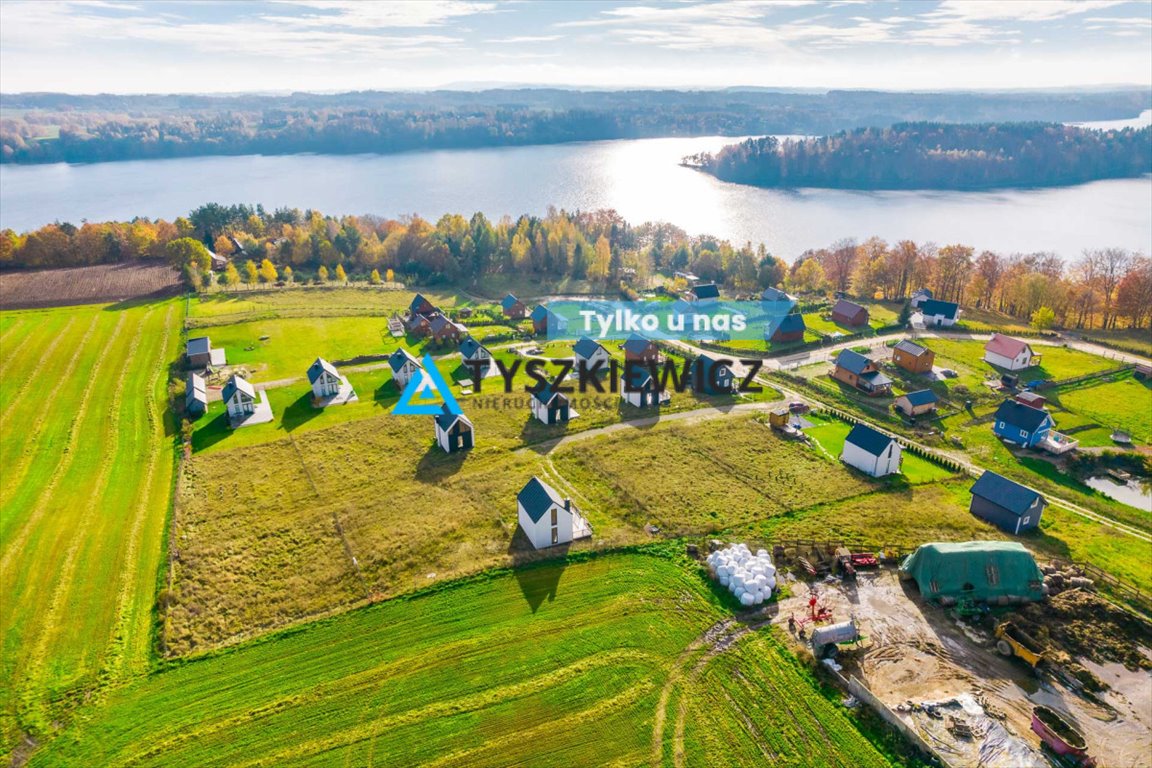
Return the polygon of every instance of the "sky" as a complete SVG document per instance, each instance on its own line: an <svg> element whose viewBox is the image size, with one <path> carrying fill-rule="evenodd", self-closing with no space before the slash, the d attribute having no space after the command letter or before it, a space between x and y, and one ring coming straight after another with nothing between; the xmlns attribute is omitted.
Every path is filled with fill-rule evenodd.
<svg viewBox="0 0 1152 768"><path fill-rule="evenodd" d="M549 1L432 0L377 2L358 0L179 1L105 0L1 0L0 5L0 92L139 93L332 91L484 87L496 84L543 86L709 88L743 86L912 90L1045 88L1152 84L1152 2L1145 0L927 0L883 2L787 0Z"/></svg>

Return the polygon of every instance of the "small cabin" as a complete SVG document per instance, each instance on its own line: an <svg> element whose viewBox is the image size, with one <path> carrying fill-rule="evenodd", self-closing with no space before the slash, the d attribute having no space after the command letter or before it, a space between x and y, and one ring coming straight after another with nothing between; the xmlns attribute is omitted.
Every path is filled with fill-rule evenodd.
<svg viewBox="0 0 1152 768"><path fill-rule="evenodd" d="M414 374L423 369L420 361L404 348L398 348L388 357L388 363L398 389L404 390Z"/></svg>
<svg viewBox="0 0 1152 768"><path fill-rule="evenodd" d="M1053 419L1046 410L1036 408L1011 400L1005 400L996 411L993 418L993 430L996 435L1006 440L1030 448L1042 443L1055 426Z"/></svg>
<svg viewBox="0 0 1152 768"><path fill-rule="evenodd" d="M210 338L206 336L187 339L186 354L188 368L199 370L226 365L226 358L224 349L214 349L211 345Z"/></svg>
<svg viewBox="0 0 1152 768"><path fill-rule="evenodd" d="M666 402L670 401L670 393L661 390L657 382L647 368L638 364L626 364L620 393L623 400L630 405L639 408L655 408Z"/></svg>
<svg viewBox="0 0 1152 768"><path fill-rule="evenodd" d="M517 495L518 523L533 547L539 549L566 544L578 539L591 537L592 531L587 521L568 497L561 496L556 490L534 476Z"/></svg>
<svg viewBox="0 0 1152 768"><path fill-rule="evenodd" d="M225 385L222 391L222 398L225 404L229 417L233 419L242 419L253 414L256 407L256 393L253 385L241 376L233 374Z"/></svg>
<svg viewBox="0 0 1152 768"><path fill-rule="evenodd" d="M849 433L845 441L844 447L840 458L847 464L873 477L882 477L900 472L902 448L895 439L864 424L856 424Z"/></svg>
<svg viewBox="0 0 1152 768"><path fill-rule="evenodd" d="M929 388L907 393L898 397L895 402L895 408L909 417L914 417L935 412L939 397Z"/></svg>
<svg viewBox="0 0 1152 768"><path fill-rule="evenodd" d="M921 315L923 324L930 327L950 327L955 325L958 319L960 310L957 303L928 299L921 302L918 307Z"/></svg>
<svg viewBox="0 0 1152 768"><path fill-rule="evenodd" d="M865 307L845 299L839 299L833 307L831 313L832 321L843 326L854 327L861 327L869 324L869 313Z"/></svg>
<svg viewBox="0 0 1152 768"><path fill-rule="evenodd" d="M459 349L463 363L468 370L479 369L482 375L486 374L492 364L493 358L491 352L483 345L470 335L467 335L460 344Z"/></svg>
<svg viewBox="0 0 1152 768"><path fill-rule="evenodd" d="M687 296L688 300L699 305L705 306L714 304L719 301L720 296L719 287L712 283L700 283L691 288Z"/></svg>
<svg viewBox="0 0 1152 768"><path fill-rule="evenodd" d="M910 340L904 339L899 342L893 347L892 362L899 367L912 373L929 373L934 367L934 352L927 348Z"/></svg>
<svg viewBox="0 0 1152 768"><path fill-rule="evenodd" d="M438 445L447 453L452 453L473 448L474 444L474 428L472 423L465 415L453 413L445 404L440 413L433 417L435 428L435 438Z"/></svg>
<svg viewBox="0 0 1152 768"><path fill-rule="evenodd" d="M431 331L431 325L428 316L421 314L410 314L405 322L405 328L406 332L421 338L427 337Z"/></svg>
<svg viewBox="0 0 1152 768"><path fill-rule="evenodd" d="M530 396L530 408L532 413L538 420L547 425L554 425L568 422L571 414L569 398L563 393L555 389L550 385L544 385Z"/></svg>
<svg viewBox="0 0 1152 768"><path fill-rule="evenodd" d="M702 354L693 363L693 373L696 391L712 395L731 394L736 388L737 384L735 375L729 365L716 360L710 356Z"/></svg>
<svg viewBox="0 0 1152 768"><path fill-rule="evenodd" d="M985 354L983 359L987 362L1000 368L1012 371L1024 369L1039 364L1041 355L1036 355L1026 342L995 332L985 346Z"/></svg>
<svg viewBox="0 0 1152 768"><path fill-rule="evenodd" d="M584 335L576 343L573 348L575 364L578 372L582 366L584 371L591 371L597 364L601 365L599 370L606 370L610 363L611 355L603 345Z"/></svg>
<svg viewBox="0 0 1152 768"><path fill-rule="evenodd" d="M651 340L638 334L632 333L622 346L625 356L625 361L644 364L661 362L662 358L659 347Z"/></svg>
<svg viewBox="0 0 1152 768"><path fill-rule="evenodd" d="M1020 392L1015 395L1015 401L1033 408L1040 409L1045 409L1047 401L1045 396L1035 392L1026 390Z"/></svg>
<svg viewBox="0 0 1152 768"><path fill-rule="evenodd" d="M511 293L508 293L501 301L501 309L504 316L509 319L516 320L521 320L526 316L527 312L526 305Z"/></svg>
<svg viewBox="0 0 1152 768"><path fill-rule="evenodd" d="M970 489L972 496L970 507L971 513L1009 533L1018 534L1038 527L1046 501L1041 494L991 471L985 471Z"/></svg>
<svg viewBox="0 0 1152 768"><path fill-rule="evenodd" d="M838 354L831 374L832 378L854 387L871 396L877 396L890 394L892 381L880 371L876 362L865 356L848 349L844 349Z"/></svg>
<svg viewBox="0 0 1152 768"><path fill-rule="evenodd" d="M199 374L192 372L187 375L185 402L185 411L190 416L199 416L206 412L208 403L205 379Z"/></svg>
<svg viewBox="0 0 1152 768"><path fill-rule="evenodd" d="M566 332L568 324L567 319L557 314L542 304L534 308L530 316L533 326L533 330L536 335L560 335Z"/></svg>
<svg viewBox="0 0 1152 768"><path fill-rule="evenodd" d="M769 341L776 343L794 342L803 340L806 329L806 325L803 315L798 313L791 313L783 317L769 329Z"/></svg>
<svg viewBox="0 0 1152 768"><path fill-rule="evenodd" d="M312 388L313 394L317 399L329 398L337 395L344 384L344 380L333 365L319 356L314 363L307 369L307 377Z"/></svg>

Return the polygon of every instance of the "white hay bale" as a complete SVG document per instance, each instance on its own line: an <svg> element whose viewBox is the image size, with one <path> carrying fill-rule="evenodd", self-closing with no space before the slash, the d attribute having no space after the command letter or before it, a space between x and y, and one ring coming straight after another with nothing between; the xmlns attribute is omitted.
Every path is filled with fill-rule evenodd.
<svg viewBox="0 0 1152 768"><path fill-rule="evenodd" d="M751 593L744 592L739 598L742 605L747 606L751 606L754 602L754 598Z"/></svg>

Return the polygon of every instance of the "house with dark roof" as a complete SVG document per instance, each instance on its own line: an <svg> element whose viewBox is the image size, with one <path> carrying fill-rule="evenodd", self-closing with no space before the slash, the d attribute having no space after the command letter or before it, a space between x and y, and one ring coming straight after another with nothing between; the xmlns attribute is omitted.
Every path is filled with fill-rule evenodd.
<svg viewBox="0 0 1152 768"><path fill-rule="evenodd" d="M934 352L926 347L904 338L893 347L892 362L896 365L912 373L927 373L932 370L934 363Z"/></svg>
<svg viewBox="0 0 1152 768"><path fill-rule="evenodd" d="M338 394L345 381L336 368L330 363L319 356L307 370L307 377L312 388L314 397L320 399L331 397Z"/></svg>
<svg viewBox="0 0 1152 768"><path fill-rule="evenodd" d="M226 358L224 349L212 348L210 338L206 337L196 337L188 339L186 347L186 355L188 368L196 370L203 370L208 368L226 365Z"/></svg>
<svg viewBox="0 0 1152 768"><path fill-rule="evenodd" d="M892 381L881 372L876 362L867 357L849 349L844 349L838 354L832 371L830 375L837 380L854 387L871 396L877 396L890 394Z"/></svg>
<svg viewBox="0 0 1152 768"><path fill-rule="evenodd" d="M398 348L388 357L388 363L393 375L397 388L402 391L408 384L413 375L422 370L422 363L404 348Z"/></svg>
<svg viewBox="0 0 1152 768"><path fill-rule="evenodd" d="M568 324L568 319L547 308L546 305L541 304L534 308L530 315L533 325L533 330L536 335L552 334L559 335L566 332Z"/></svg>
<svg viewBox="0 0 1152 768"><path fill-rule="evenodd" d="M622 346L625 356L625 361L646 364L650 362L660 363L662 359L659 348L652 340L638 334L633 333L625 341Z"/></svg>
<svg viewBox="0 0 1152 768"><path fill-rule="evenodd" d="M538 420L547 425L554 425L568 422L572 414L569 399L564 393L557 390L549 383L541 387L530 396L530 408L532 413Z"/></svg>
<svg viewBox="0 0 1152 768"><path fill-rule="evenodd" d="M623 400L630 405L639 408L658 407L662 404L670 401L670 392L660 390L658 383L647 366L639 363L626 364L621 378L620 393Z"/></svg>
<svg viewBox="0 0 1152 768"><path fill-rule="evenodd" d="M783 316L780 320L767 330L769 341L776 343L792 342L803 340L806 329L806 324L802 314L792 313Z"/></svg>
<svg viewBox="0 0 1152 768"><path fill-rule="evenodd" d="M832 321L843 326L854 327L860 327L868 325L869 319L869 313L865 307L845 299L839 299L833 307L831 313Z"/></svg>
<svg viewBox="0 0 1152 768"><path fill-rule="evenodd" d="M897 398L894 405L896 409L902 412L908 417L912 417L935 412L938 400L937 396L930 388L906 393Z"/></svg>
<svg viewBox="0 0 1152 768"><path fill-rule="evenodd" d="M501 300L501 307L503 315L507 318L515 320L523 319L527 313L526 305L511 293L510 293Z"/></svg>
<svg viewBox="0 0 1152 768"><path fill-rule="evenodd" d="M1034 353L1030 346L1026 342L994 332L991 338L984 347L985 351L984 360L989 363L1006 370L1018 370L1034 366L1039 364L1041 356Z"/></svg>
<svg viewBox="0 0 1152 768"><path fill-rule="evenodd" d="M256 393L252 384L239 375L233 374L223 388L222 393L222 398L225 404L230 418L242 418L255 412Z"/></svg>
<svg viewBox="0 0 1152 768"><path fill-rule="evenodd" d="M919 288L911 294L910 303L913 308L919 308L922 303L933 298L933 293L930 289L924 288Z"/></svg>
<svg viewBox="0 0 1152 768"><path fill-rule="evenodd" d="M926 299L920 303L918 308L922 317L923 325L935 327L949 327L955 325L959 317L959 305L953 302L949 302L932 299Z"/></svg>
<svg viewBox="0 0 1152 768"><path fill-rule="evenodd" d="M431 326L428 315L412 313L406 319L404 324L406 332L421 338L427 337L431 331Z"/></svg>
<svg viewBox="0 0 1152 768"><path fill-rule="evenodd" d="M472 423L466 415L453 413L446 404L442 408L440 413L434 416L435 438L437 443L445 452L450 453L470 449L474 446L474 428Z"/></svg>
<svg viewBox="0 0 1152 768"><path fill-rule="evenodd" d="M985 471L970 489L972 496L970 507L971 513L1009 533L1018 534L1038 527L1046 501L1041 494L991 471Z"/></svg>
<svg viewBox="0 0 1152 768"><path fill-rule="evenodd" d="M721 362L706 354L702 354L693 362L693 374L694 388L698 392L714 395L731 394L736 388L736 378L729 365Z"/></svg>
<svg viewBox="0 0 1152 768"><path fill-rule="evenodd" d="M604 346L587 336L582 336L573 347L575 364L578 371L582 365L584 370L591 371L596 364L600 363L600 370L606 371L610 362L610 354Z"/></svg>
<svg viewBox="0 0 1152 768"><path fill-rule="evenodd" d="M1044 441L1055 425L1054 421L1047 411L1029 406L1012 400L1005 400L994 413L993 428L994 433L1005 440L1027 447L1035 447Z"/></svg>
<svg viewBox="0 0 1152 768"><path fill-rule="evenodd" d="M207 410L208 403L205 379L197 373L191 372L187 375L185 402L185 411L190 416L200 416Z"/></svg>
<svg viewBox="0 0 1152 768"><path fill-rule="evenodd" d="M856 424L848 434L840 458L847 464L873 477L881 477L900 472L902 448L895 439L864 424Z"/></svg>
<svg viewBox="0 0 1152 768"><path fill-rule="evenodd" d="M477 367L469 363L479 363L481 374L486 374L491 365L493 360L491 352L471 335L467 335L458 347L464 366L470 370Z"/></svg>
<svg viewBox="0 0 1152 768"><path fill-rule="evenodd" d="M428 317L430 338L436 343L454 342L458 343L467 332L466 328L462 325L453 321L441 313L436 313Z"/></svg>
<svg viewBox="0 0 1152 768"><path fill-rule="evenodd" d="M589 537L593 534L590 525L569 498L561 495L552 487L534 476L517 495L518 524L536 550L569 543L575 540Z"/></svg>
<svg viewBox="0 0 1152 768"><path fill-rule="evenodd" d="M717 303L720 297L719 287L712 283L699 283L691 288L688 294L688 300L699 305L709 305Z"/></svg>
<svg viewBox="0 0 1152 768"><path fill-rule="evenodd" d="M415 315L429 315L439 312L438 308L434 305L423 295L418 293L412 300L409 307L410 314Z"/></svg>

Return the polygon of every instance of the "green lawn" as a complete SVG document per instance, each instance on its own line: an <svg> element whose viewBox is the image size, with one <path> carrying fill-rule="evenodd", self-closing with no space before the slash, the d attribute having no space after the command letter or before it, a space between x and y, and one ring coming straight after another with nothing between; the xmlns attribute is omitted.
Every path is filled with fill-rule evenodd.
<svg viewBox="0 0 1152 768"><path fill-rule="evenodd" d="M1035 379L1050 379L1061 380L1118 367L1116 362L1091 354L1062 347L1034 345L1033 350L1042 357L1040 365L1013 372L1023 382ZM977 371L984 371L989 376L998 376L1002 371L983 361L985 341L964 340L933 338L927 344L937 353L936 367L948 367L947 361L953 361Z"/></svg>
<svg viewBox="0 0 1152 768"><path fill-rule="evenodd" d="M1119 428L1128 431L1134 439L1146 444L1152 442L1152 386L1147 382L1141 382L1127 375L1115 381L1085 388L1069 387L1059 392L1056 398L1060 406L1089 418L1102 426L1104 433L1110 433L1112 429ZM1065 428L1065 419L1059 419L1059 428ZM1083 442L1082 433L1075 436ZM1105 444L1112 444L1109 437Z"/></svg>
<svg viewBox="0 0 1152 768"><path fill-rule="evenodd" d="M804 432L819 444L831 456L838 458L843 450L844 443L853 425L836 419L822 419L810 417L813 427ZM921 457L906 451L901 456L901 476L910 483L917 484L936 482L954 476L953 472Z"/></svg>
<svg viewBox="0 0 1152 768"><path fill-rule="evenodd" d="M157 574L161 561L172 482L172 422L165 400L169 362L177 353L184 302L173 300L120 309L98 306L0 313L4 330L17 335L4 342L0 456L5 470L0 489L0 569L5 574L0 617L0 754L8 753L27 735L40 740L77 705L121 681L146 672L150 662L150 632Z"/></svg>
<svg viewBox="0 0 1152 768"><path fill-rule="evenodd" d="M613 555L578 563L549 565L375 606L193 663L178 664L118 691L100 708L38 752L31 765L409 765L433 763L462 766L640 764L670 765L679 750L706 764L745 764L760 741L786 764L796 766L884 766L890 763L863 737L834 698L819 695L809 674L763 629L719 654L705 655L712 643L698 639L727 613L692 564L645 555ZM684 690L701 719L679 733L675 705ZM735 701L693 696L714 683L737 690L749 686ZM804 707L780 707L781 691Z"/></svg>

